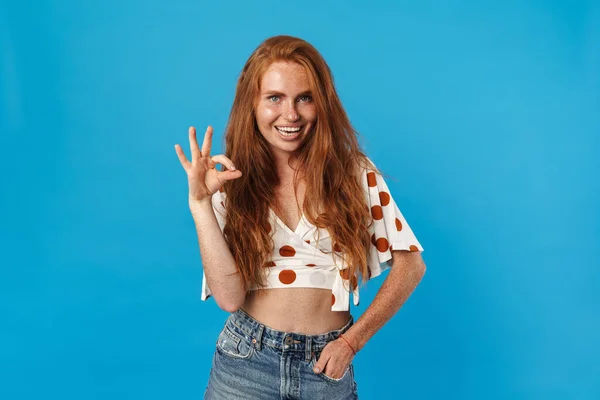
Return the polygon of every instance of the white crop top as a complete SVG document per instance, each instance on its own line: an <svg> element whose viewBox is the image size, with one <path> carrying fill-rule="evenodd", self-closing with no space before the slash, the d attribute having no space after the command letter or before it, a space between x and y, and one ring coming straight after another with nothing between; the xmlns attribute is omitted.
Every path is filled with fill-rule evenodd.
<svg viewBox="0 0 600 400"><path fill-rule="evenodd" d="M349 311L349 278L345 272L344 259L336 256L334 261L330 234L327 229L317 228L308 222L303 214L294 232L280 220L269 207L270 219L274 245L270 266L266 268L266 288L278 288L301 287L332 289L332 311ZM367 204L371 211L373 222L368 228L371 241L368 251L367 260L371 278L378 276L383 271L391 266L392 250L405 250L422 252L423 250L392 197L386 183L381 175L374 171L365 169L362 173L361 180ZM217 191L212 197L212 203L216 218L222 232L225 224L225 212L224 203L227 197L224 192ZM201 300L206 300L211 294L203 272ZM359 297L358 284L353 292L354 305L358 305ZM317 244L317 231L319 239Z"/></svg>

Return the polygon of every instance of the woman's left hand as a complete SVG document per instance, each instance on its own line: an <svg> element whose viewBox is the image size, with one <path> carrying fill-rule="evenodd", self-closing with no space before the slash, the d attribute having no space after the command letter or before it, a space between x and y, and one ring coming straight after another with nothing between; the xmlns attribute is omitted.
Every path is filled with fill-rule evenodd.
<svg viewBox="0 0 600 400"><path fill-rule="evenodd" d="M354 356L354 353L347 343L343 339L339 338L328 343L323 349L318 360L315 364L313 370L316 374L322 372L329 377L335 379L340 379L344 374L351 362Z"/></svg>

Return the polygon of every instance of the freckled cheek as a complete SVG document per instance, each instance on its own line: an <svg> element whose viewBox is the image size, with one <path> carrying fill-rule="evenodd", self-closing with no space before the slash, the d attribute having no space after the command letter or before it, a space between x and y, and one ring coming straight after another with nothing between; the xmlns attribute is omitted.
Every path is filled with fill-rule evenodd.
<svg viewBox="0 0 600 400"><path fill-rule="evenodd" d="M316 107L315 108L312 104L305 107L301 110L301 114L303 118L307 121L315 122L317 116L317 112Z"/></svg>
<svg viewBox="0 0 600 400"><path fill-rule="evenodd" d="M262 110L261 109L261 113L259 115L260 123L261 121L263 125L268 125L273 124L276 120L278 116L278 114L275 109L266 108Z"/></svg>

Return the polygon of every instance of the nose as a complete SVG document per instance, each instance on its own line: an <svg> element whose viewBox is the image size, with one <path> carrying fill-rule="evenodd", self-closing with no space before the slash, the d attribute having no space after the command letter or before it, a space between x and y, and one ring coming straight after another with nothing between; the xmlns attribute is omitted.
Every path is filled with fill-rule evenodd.
<svg viewBox="0 0 600 400"><path fill-rule="evenodd" d="M300 117L297 111L295 101L289 101L291 102L287 102L283 115L285 119L291 122L297 121Z"/></svg>

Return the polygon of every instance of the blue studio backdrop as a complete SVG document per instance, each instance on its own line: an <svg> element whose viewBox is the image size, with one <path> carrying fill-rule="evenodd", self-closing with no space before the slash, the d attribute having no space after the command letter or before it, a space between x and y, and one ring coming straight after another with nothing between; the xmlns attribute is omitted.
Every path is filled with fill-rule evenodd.
<svg viewBox="0 0 600 400"><path fill-rule="evenodd" d="M354 359L360 399L600 399L599 191L600 81L600 1L552 0L377 2L315 1L295 2L121 1L85 2L47 0L0 2L0 399L199 399L204 391L219 330L227 315L212 301L200 302L202 266L193 222L187 207L187 180L172 146L180 142L188 154L187 127L215 126L214 154L222 151L222 138L239 72L253 49L268 36L287 34L302 37L318 47L330 65L341 98L367 154L394 179L389 181L390 191L425 249L426 276L401 310ZM361 305L352 310L356 319L365 310L383 281L381 276L362 289Z"/></svg>

